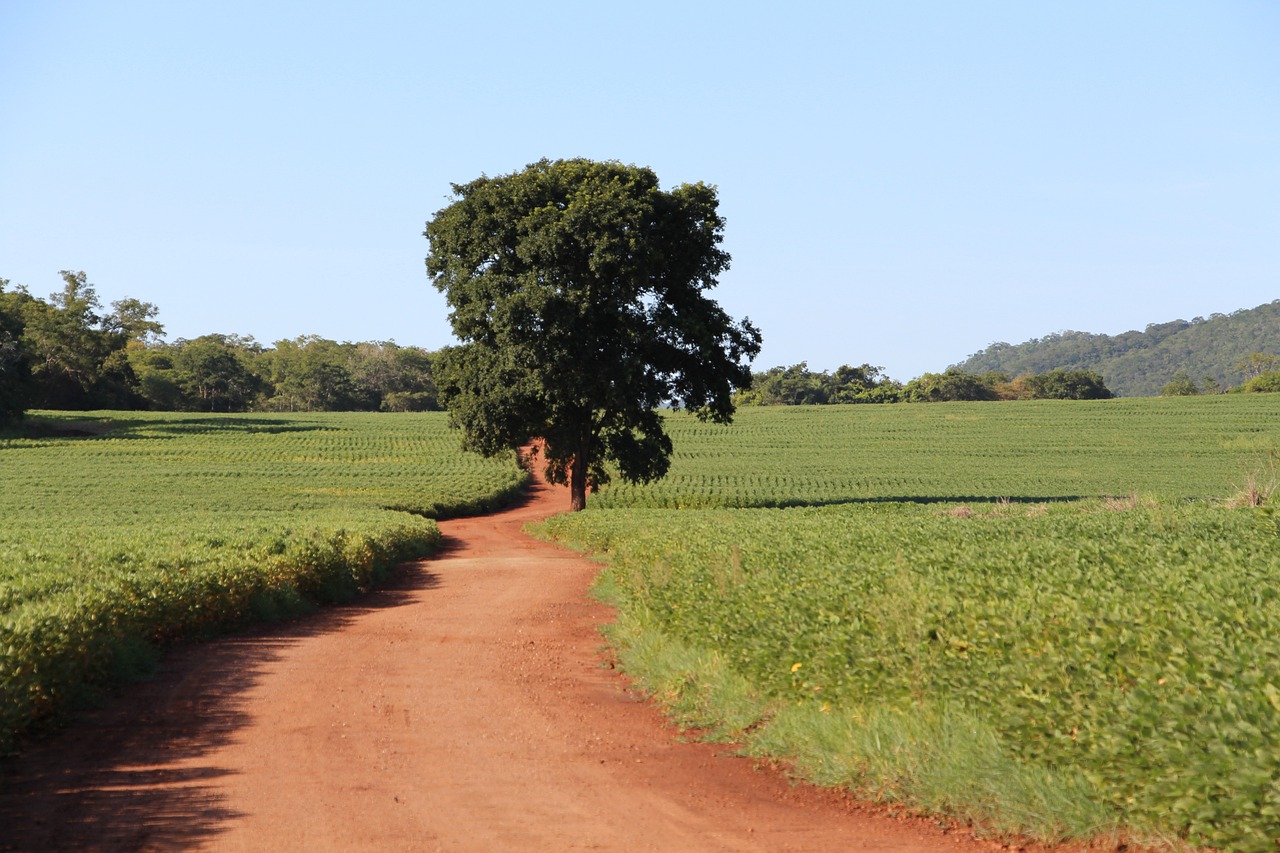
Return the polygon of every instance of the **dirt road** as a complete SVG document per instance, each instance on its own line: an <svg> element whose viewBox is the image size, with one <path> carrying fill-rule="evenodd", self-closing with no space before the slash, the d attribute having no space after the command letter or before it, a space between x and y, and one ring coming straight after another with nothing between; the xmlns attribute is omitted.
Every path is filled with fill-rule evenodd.
<svg viewBox="0 0 1280 853"><path fill-rule="evenodd" d="M990 850L993 845L942 833L926 821L894 821L854 805L839 795L796 786L719 746L685 743L603 663L598 626L610 618L607 609L584 596L598 565L521 533L523 523L567 508L567 494L539 484L526 504L500 515L443 523L447 547L439 557L406 567L391 585L358 601L294 623L180 650L167 658L159 675L6 767L0 783L0 850L431 851L861 851Z"/></svg>

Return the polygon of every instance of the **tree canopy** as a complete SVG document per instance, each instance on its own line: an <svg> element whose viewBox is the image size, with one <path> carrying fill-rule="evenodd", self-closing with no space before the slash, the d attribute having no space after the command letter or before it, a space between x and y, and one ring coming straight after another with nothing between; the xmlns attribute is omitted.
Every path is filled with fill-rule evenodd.
<svg viewBox="0 0 1280 853"><path fill-rule="evenodd" d="M903 390L903 400L910 402L933 402L998 400L1000 396L996 388L997 382L1008 381L1008 375L991 373L980 375L970 373L954 368L949 368L941 374L927 372L907 383Z"/></svg>
<svg viewBox="0 0 1280 853"><path fill-rule="evenodd" d="M128 357L138 379L140 395L155 409L216 411L423 411L439 409L433 378L433 355L418 347L402 347L392 342L341 343L313 335L278 341L266 348L250 337L210 333L197 338L130 348Z"/></svg>
<svg viewBox="0 0 1280 853"><path fill-rule="evenodd" d="M30 378L26 384L26 403L32 408L134 408L139 401L134 389L135 379L124 352L130 341L157 336L163 329L154 319L156 307L134 299L112 302L112 312L104 316L95 289L84 272L60 271L64 289L52 294L47 301L33 297L23 285L5 293L0 287L0 312L8 315L9 332L0 331L0 337L13 336L15 328L21 330L17 345Z"/></svg>
<svg viewBox="0 0 1280 853"><path fill-rule="evenodd" d="M8 280L0 278L0 425L20 419L28 409L148 409L215 412L270 411L423 411L440 409L432 374L434 356L425 349L386 342L341 343L311 335L264 346L248 336L215 333L165 343L156 306L131 297L111 302L110 312L104 310L86 273L63 270L63 289L42 300L21 285L10 289Z"/></svg>
<svg viewBox="0 0 1280 853"><path fill-rule="evenodd" d="M979 401L1047 399L1107 399L1113 396L1098 373L1081 370L1053 370L1043 374L1027 374L1016 377L996 370L977 375L952 366L943 373L926 373L903 385L883 375L883 369L866 363L858 367L843 365L832 373L811 371L805 361L788 367L778 367L753 375L753 387L735 396L738 405L813 405L817 404Z"/></svg>
<svg viewBox="0 0 1280 853"><path fill-rule="evenodd" d="M865 363L857 367L842 365L832 373L811 371L806 361L792 366L780 366L754 374L751 388L737 395L738 405L799 405L896 402L901 398L902 385L883 375L883 368Z"/></svg>
<svg viewBox="0 0 1280 853"><path fill-rule="evenodd" d="M430 245L427 275L448 300L452 328L462 343L439 354L438 379L442 399L467 448L492 456L539 437L550 481L570 484L572 509L584 508L587 493L610 480L610 462L625 480L647 482L665 475L672 449L658 408L665 405L681 406L710 421L729 423L734 411L733 392L751 385L750 360L759 353L761 335L748 319L736 323L707 294L731 260L721 246L723 230L715 188L699 182L663 191L653 170L619 163L574 159L538 162L512 174L453 185L455 200L435 214L423 232Z"/></svg>
<svg viewBox="0 0 1280 853"><path fill-rule="evenodd" d="M21 418L32 393L31 368L31 358L23 340L24 326L20 313L9 305L10 300L5 297L5 288L8 284L8 280L0 278L0 426Z"/></svg>
<svg viewBox="0 0 1280 853"><path fill-rule="evenodd" d="M1054 399L1077 400L1109 399L1114 396L1105 383L1103 377L1093 371L1055 369L1044 373L1020 377L1032 399Z"/></svg>

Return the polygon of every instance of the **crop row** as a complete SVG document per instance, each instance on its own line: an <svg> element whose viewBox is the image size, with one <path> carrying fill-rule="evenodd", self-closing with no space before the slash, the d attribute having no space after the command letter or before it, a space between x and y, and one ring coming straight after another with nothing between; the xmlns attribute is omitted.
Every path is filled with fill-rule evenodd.
<svg viewBox="0 0 1280 853"><path fill-rule="evenodd" d="M739 410L731 426L708 425L682 414L666 418L676 450L669 475L657 483L633 487L617 481L594 498L598 508L770 507L876 500L930 501L988 499L1053 500L1102 495L1123 496L1135 492L1177 496L1211 497L1232 493L1267 454L1279 447L1280 402L1273 395L1223 396L1202 398L1089 401L1032 401L1007 404L948 403L920 406L749 407Z"/></svg>

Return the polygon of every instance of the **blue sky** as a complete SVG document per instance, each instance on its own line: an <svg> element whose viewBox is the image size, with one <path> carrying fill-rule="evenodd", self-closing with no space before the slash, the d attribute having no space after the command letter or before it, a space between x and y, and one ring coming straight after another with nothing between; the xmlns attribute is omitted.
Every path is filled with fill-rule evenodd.
<svg viewBox="0 0 1280 853"><path fill-rule="evenodd" d="M1018 342L1063 329L1114 333L1156 322L1249 308L1280 297L1280 5L1271 0L1183 2L674 2L173 2L0 0L0 275L42 297L60 288L58 269L85 270L105 303L128 295L157 304L169 339L218 332L252 335L264 343L310 333L341 340L388 340L435 348L451 342L445 303L425 277L423 223L450 200L450 184L514 171L540 158L585 157L651 166L666 186L701 180L718 186L732 265L713 294L734 317L750 316L766 336L757 369L807 360L815 370L870 361L902 380L960 361L995 340Z"/></svg>

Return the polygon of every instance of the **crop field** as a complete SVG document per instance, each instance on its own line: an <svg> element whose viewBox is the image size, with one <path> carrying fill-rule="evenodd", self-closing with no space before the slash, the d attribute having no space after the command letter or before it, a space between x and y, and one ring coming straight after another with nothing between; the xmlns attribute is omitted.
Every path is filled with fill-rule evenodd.
<svg viewBox="0 0 1280 853"><path fill-rule="evenodd" d="M668 477L652 485L630 486L618 482L592 499L595 507L758 507L809 505L871 500L958 501L975 499L1054 500L1138 492L1185 497L1210 497L1228 494L1263 459L1280 445L1280 402L1271 395L1124 399L1101 401L1024 401L1011 406L964 403L742 408L730 426L708 425L681 413L666 421L676 450Z"/></svg>
<svg viewBox="0 0 1280 853"><path fill-rule="evenodd" d="M84 686L136 670L161 642L200 635L253 618L270 618L299 612L315 602L347 598L402 560L431 551L440 537L432 517L494 508L522 488L525 476L510 460L488 460L462 453L442 414L204 415L118 412L44 414L40 419L53 425L46 437L0 438L0 743L1 749L30 724L59 710Z"/></svg>
<svg viewBox="0 0 1280 853"><path fill-rule="evenodd" d="M602 586L621 606L619 633L622 660L666 700L699 706L691 720L746 743L746 749L782 756L820 780L1051 839L1127 832L1237 850L1275 850L1280 833L1280 519L1275 502L1240 507L1240 494L1274 489L1280 436L1280 398L1253 398L746 409L727 430L680 417L670 421L677 452L670 478L652 486L611 488L596 496L588 511L547 521L542 533L608 557ZM926 791L931 750L976 756L948 789ZM687 656L664 676L627 625ZM746 697L747 711L713 697L729 681ZM1015 791L1020 777L1051 780Z"/></svg>

